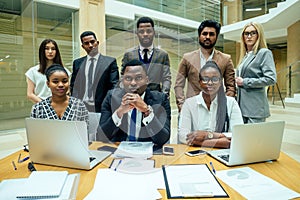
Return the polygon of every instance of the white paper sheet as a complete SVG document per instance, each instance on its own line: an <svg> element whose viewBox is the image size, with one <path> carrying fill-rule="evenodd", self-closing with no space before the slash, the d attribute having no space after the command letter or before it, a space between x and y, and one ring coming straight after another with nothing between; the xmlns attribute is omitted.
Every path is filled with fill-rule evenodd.
<svg viewBox="0 0 300 200"><path fill-rule="evenodd" d="M190 197L220 197L220 196L227 197L226 193L206 165L200 164L202 165L172 165L164 167L165 173L165 181L167 181L168 185L169 192L171 197L179 198Z"/></svg>
<svg viewBox="0 0 300 200"><path fill-rule="evenodd" d="M300 194L294 191L263 175L248 167L239 168L219 171L218 171L217 175L220 179L239 193L246 198L250 200L262 200L269 199L276 200L289 199L293 198L300 197Z"/></svg>
<svg viewBox="0 0 300 200"><path fill-rule="evenodd" d="M121 199L126 200L151 200L158 199L162 198L160 194L156 189L164 188L164 184L163 177L161 169L158 169L152 173L141 174L127 173L123 173L109 169L99 169L96 178L93 189L85 198L85 200L93 200L101 197L101 200Z"/></svg>

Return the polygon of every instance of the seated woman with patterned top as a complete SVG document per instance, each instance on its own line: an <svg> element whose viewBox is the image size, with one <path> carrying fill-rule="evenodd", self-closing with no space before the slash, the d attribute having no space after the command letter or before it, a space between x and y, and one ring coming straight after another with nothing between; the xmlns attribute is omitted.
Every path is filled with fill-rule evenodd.
<svg viewBox="0 0 300 200"><path fill-rule="evenodd" d="M47 68L45 73L47 80L47 86L51 89L52 96L45 99L40 102L36 103L32 108L31 115L32 118L37 118L58 120L79 121L86 121L88 126L88 112L83 102L75 97L68 96L67 93L69 89L69 76L67 72L64 67L58 64L54 64Z"/></svg>

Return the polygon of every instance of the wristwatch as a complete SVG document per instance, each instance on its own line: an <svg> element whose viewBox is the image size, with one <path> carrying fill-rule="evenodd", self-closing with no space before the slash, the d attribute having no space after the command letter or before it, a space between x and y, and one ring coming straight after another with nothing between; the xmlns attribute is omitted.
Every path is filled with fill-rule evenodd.
<svg viewBox="0 0 300 200"><path fill-rule="evenodd" d="M150 113L153 112L153 108L149 105L147 106L147 110L148 111L144 112L144 116L146 117L149 116Z"/></svg>
<svg viewBox="0 0 300 200"><path fill-rule="evenodd" d="M213 139L214 136L212 131L206 131L208 132L207 137L209 139Z"/></svg>

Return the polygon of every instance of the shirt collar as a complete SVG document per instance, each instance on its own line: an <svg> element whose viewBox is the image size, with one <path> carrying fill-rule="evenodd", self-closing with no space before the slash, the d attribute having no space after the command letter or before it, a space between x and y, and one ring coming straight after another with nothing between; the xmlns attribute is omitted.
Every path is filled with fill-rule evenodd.
<svg viewBox="0 0 300 200"><path fill-rule="evenodd" d="M197 104L202 105L206 105L206 104L203 98L202 93L203 93L202 90L198 96L197 94L197 99L196 100ZM212 102L212 104L217 104L218 96L219 95L217 95Z"/></svg>
<svg viewBox="0 0 300 200"><path fill-rule="evenodd" d="M207 61L212 60L213 57L215 52L215 51L214 47L213 50L209 57L208 57ZM205 59L205 58L201 50L201 47L200 50L200 57L204 59Z"/></svg>
<svg viewBox="0 0 300 200"><path fill-rule="evenodd" d="M151 52L152 52L154 47L153 43L151 46L146 48L140 45L139 46L140 51L143 52L144 49L148 49L150 53Z"/></svg>
<svg viewBox="0 0 300 200"><path fill-rule="evenodd" d="M98 52L96 55L92 57L89 55L87 55L87 59L89 62L90 58L95 58L96 60L96 62L99 58L100 54Z"/></svg>

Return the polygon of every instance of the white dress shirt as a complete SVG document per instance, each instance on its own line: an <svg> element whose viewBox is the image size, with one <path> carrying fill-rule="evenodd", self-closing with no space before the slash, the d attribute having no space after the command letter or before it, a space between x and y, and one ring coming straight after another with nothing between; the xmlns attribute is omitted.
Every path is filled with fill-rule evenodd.
<svg viewBox="0 0 300 200"><path fill-rule="evenodd" d="M207 60L206 59L201 50L200 48L200 67L201 65L200 69L201 68L205 65L207 61L212 60L213 56L214 56L214 52L215 52L213 48L213 50L210 56L209 56Z"/></svg>
<svg viewBox="0 0 300 200"><path fill-rule="evenodd" d="M216 116L218 104L217 103L217 97L212 101L210 107L209 111L207 107L202 96L202 91L200 94L196 96L187 99L184 103L180 114L179 129L179 141L182 143L186 143L186 138L188 134L194 131L199 130L215 131L216 121ZM240 109L235 99L231 97L226 96L227 100L227 109L229 120L229 132L231 131L233 126L237 124L243 124L243 121Z"/></svg>
<svg viewBox="0 0 300 200"><path fill-rule="evenodd" d="M138 138L142 123L146 126L152 121L154 117L154 113L152 112L146 117L143 118L142 114L143 113L138 110L137 109L136 122L136 134L135 138ZM118 116L116 112L117 111L115 111L112 116L112 118L116 126L119 127L121 124L123 116L120 119ZM127 121L130 122L131 120L131 116L132 110L127 113L128 114L128 118ZM145 93L145 91L140 98L144 99ZM130 129L130 123L127 124L128 128L127 130L129 131Z"/></svg>
<svg viewBox="0 0 300 200"><path fill-rule="evenodd" d="M88 87L89 89L88 82L89 82L88 77L89 69L91 62L91 58L94 58L93 75L93 78L94 80L95 70L100 54L98 52L98 54L93 57L92 57L89 55L87 55L87 58L85 66L85 73L86 81L85 86L86 90L85 88L85 93L83 97L83 101L89 104L90 105L94 105L94 99L93 94L91 99L88 98Z"/></svg>

